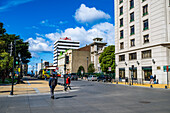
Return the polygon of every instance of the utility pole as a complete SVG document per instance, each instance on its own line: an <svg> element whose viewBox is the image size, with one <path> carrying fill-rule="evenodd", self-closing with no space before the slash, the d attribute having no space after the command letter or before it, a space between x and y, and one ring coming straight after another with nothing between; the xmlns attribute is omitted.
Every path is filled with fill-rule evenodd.
<svg viewBox="0 0 170 113"><path fill-rule="evenodd" d="M88 72L88 56L87 58L87 74Z"/></svg>
<svg viewBox="0 0 170 113"><path fill-rule="evenodd" d="M33 74L34 72L34 65L33 67Z"/></svg>
<svg viewBox="0 0 170 113"><path fill-rule="evenodd" d="M14 76L15 72L14 74L15 63L16 57L15 59L15 54L16 46L15 48L16 44L16 40L14 40L14 56L13 65L12 78L12 85L10 95L13 95L13 90L14 80Z"/></svg>
<svg viewBox="0 0 170 113"><path fill-rule="evenodd" d="M37 62L36 64L36 78L37 76Z"/></svg>
<svg viewBox="0 0 170 113"><path fill-rule="evenodd" d="M58 66L58 45L57 47L57 68Z"/></svg>
<svg viewBox="0 0 170 113"><path fill-rule="evenodd" d="M43 59L41 59L41 78L42 76L42 67Z"/></svg>

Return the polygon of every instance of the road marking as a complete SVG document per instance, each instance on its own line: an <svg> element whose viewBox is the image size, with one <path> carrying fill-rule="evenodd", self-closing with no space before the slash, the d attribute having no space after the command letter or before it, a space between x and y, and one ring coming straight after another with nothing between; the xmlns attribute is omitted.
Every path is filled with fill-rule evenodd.
<svg viewBox="0 0 170 113"><path fill-rule="evenodd" d="M28 85L32 85L28 82L30 81L27 81Z"/></svg>
<svg viewBox="0 0 170 113"><path fill-rule="evenodd" d="M3 97L14 97L27 96L35 96L46 95L50 95L50 91L49 93L45 93L31 94L27 94L23 95L25 94L21 95L10 95L2 96ZM55 92L54 95L62 94L66 94L72 92L79 91L77 90L69 90L67 91L59 92ZM0 97L1 97L1 96L0 96Z"/></svg>
<svg viewBox="0 0 170 113"><path fill-rule="evenodd" d="M32 88L37 92L35 93L39 93L41 92L37 89L39 88Z"/></svg>

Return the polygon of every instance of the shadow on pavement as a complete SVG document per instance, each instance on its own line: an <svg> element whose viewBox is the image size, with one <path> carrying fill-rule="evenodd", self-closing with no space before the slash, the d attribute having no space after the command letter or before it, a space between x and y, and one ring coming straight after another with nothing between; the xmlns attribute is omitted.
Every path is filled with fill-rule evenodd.
<svg viewBox="0 0 170 113"><path fill-rule="evenodd" d="M71 96L67 96L57 97L54 99L66 98L72 98L77 96L78 95L75 95Z"/></svg>
<svg viewBox="0 0 170 113"><path fill-rule="evenodd" d="M0 93L3 93L10 92L12 91L0 91Z"/></svg>

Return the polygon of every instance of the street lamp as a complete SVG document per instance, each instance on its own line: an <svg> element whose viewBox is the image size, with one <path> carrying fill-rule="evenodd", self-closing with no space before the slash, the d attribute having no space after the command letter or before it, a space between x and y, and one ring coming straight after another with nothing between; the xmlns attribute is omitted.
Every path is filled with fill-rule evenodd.
<svg viewBox="0 0 170 113"><path fill-rule="evenodd" d="M14 76L15 72L14 74L15 63L16 59L15 58L15 54L16 46L15 48L16 42L16 40L14 40L14 58L13 65L12 78L12 85L10 95L13 95L13 90L14 80Z"/></svg>
<svg viewBox="0 0 170 113"><path fill-rule="evenodd" d="M42 76L42 65L43 59L41 59L41 78Z"/></svg>
<svg viewBox="0 0 170 113"><path fill-rule="evenodd" d="M87 74L88 72L88 56L87 58Z"/></svg>

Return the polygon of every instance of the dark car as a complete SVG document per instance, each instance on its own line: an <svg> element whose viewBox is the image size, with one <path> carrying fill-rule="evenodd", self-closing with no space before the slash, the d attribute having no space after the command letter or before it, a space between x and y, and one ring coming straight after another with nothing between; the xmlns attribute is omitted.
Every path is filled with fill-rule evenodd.
<svg viewBox="0 0 170 113"><path fill-rule="evenodd" d="M99 82L100 81L106 82L106 78L103 74L102 76L97 77L97 81Z"/></svg>
<svg viewBox="0 0 170 113"><path fill-rule="evenodd" d="M71 80L78 80L78 76L74 73L71 73L70 76L71 76Z"/></svg>
<svg viewBox="0 0 170 113"><path fill-rule="evenodd" d="M107 75L103 76L105 75L102 75L97 78L98 83L100 81L107 82L111 82L112 81L112 77L111 77Z"/></svg>

